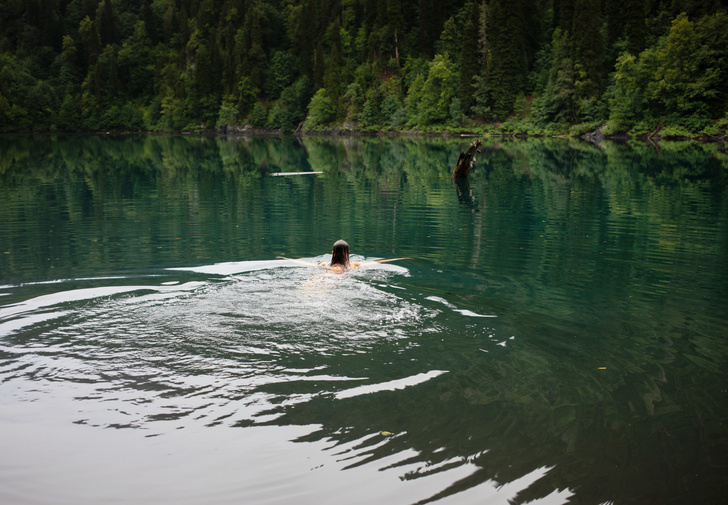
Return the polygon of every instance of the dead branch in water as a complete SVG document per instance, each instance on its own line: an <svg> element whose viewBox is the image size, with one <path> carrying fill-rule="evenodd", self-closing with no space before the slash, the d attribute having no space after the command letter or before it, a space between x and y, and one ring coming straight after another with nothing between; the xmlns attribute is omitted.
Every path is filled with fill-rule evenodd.
<svg viewBox="0 0 728 505"><path fill-rule="evenodd" d="M475 162L475 157L476 153L480 153L480 147L483 142L479 139L474 140L464 154L462 151L452 175L453 180L467 177Z"/></svg>

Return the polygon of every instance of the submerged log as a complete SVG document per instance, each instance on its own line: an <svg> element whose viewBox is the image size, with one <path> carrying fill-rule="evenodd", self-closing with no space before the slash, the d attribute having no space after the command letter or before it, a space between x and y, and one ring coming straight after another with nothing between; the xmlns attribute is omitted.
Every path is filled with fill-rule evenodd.
<svg viewBox="0 0 728 505"><path fill-rule="evenodd" d="M460 203L469 208L473 212L478 212L478 203L474 198L467 178L461 178L452 180L455 187L458 199Z"/></svg>
<svg viewBox="0 0 728 505"><path fill-rule="evenodd" d="M466 178L467 177L475 162L475 155L480 152L480 147L482 143L481 139L477 139L471 143L469 147L465 153L461 152L460 156L452 175L453 180Z"/></svg>

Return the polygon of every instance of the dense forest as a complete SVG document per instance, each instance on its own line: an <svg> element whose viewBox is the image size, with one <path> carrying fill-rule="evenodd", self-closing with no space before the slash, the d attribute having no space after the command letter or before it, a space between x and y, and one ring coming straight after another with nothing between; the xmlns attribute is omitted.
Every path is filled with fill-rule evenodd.
<svg viewBox="0 0 728 505"><path fill-rule="evenodd" d="M269 129L286 131L317 130L397 131L559 134L599 130L604 134L659 135L663 136L724 135L728 126L728 2L724 0L475 0L0 0L0 131L149 131Z"/></svg>

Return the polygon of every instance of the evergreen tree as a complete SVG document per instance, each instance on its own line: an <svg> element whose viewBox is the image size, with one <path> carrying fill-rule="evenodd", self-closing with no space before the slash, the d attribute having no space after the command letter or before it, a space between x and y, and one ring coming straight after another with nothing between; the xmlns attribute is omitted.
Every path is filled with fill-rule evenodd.
<svg viewBox="0 0 728 505"><path fill-rule="evenodd" d="M242 50L243 54L242 61L242 75L250 77L252 82L253 86L259 89L263 87L264 82L265 66L267 60L264 49L262 30L262 13L257 5L253 5L247 12L245 16L245 20L242 31Z"/></svg>
<svg viewBox="0 0 728 505"><path fill-rule="evenodd" d="M59 78L62 95L74 94L79 84L78 53L75 42L71 36L65 35L63 39L62 51L60 56L61 62L61 67L59 73Z"/></svg>
<svg viewBox="0 0 728 505"><path fill-rule="evenodd" d="M58 121L57 125L61 130L70 131L76 131L81 129L82 127L81 117L79 113L80 106L77 99L73 95L69 94L64 97L64 98L61 104L58 116Z"/></svg>
<svg viewBox="0 0 728 505"><path fill-rule="evenodd" d="M87 128L140 128L139 124L167 129L208 127L249 120L260 126L295 130L309 112L318 117L309 124L347 120L365 128L434 127L460 124L463 111L491 120L504 120L514 113L515 103L531 103L532 125L566 124L609 117L609 128L638 132L653 131L661 124L669 131L718 132L728 104L728 15L721 0L625 1L577 0L417 0L138 0L129 3L115 0L0 0L0 129ZM521 107L519 119L529 111Z"/></svg>
<svg viewBox="0 0 728 505"><path fill-rule="evenodd" d="M124 86L127 96L138 101L148 103L153 99L155 74L154 64L150 53L151 45L144 22L140 20L137 24L135 36L125 41L118 53L120 79Z"/></svg>
<svg viewBox="0 0 728 505"><path fill-rule="evenodd" d="M324 74L325 70L324 47L321 41L316 47L314 59L314 66L313 79L314 87L317 89L324 87Z"/></svg>
<svg viewBox="0 0 728 505"><path fill-rule="evenodd" d="M461 53L460 56L460 87L461 91L460 96L461 104L463 112L467 112L473 103L475 90L474 85L473 78L479 74L481 70L478 37L478 33L480 22L480 10L477 2L474 1L470 3L469 14L464 28Z"/></svg>
<svg viewBox="0 0 728 505"><path fill-rule="evenodd" d="M575 0L554 0L553 3L554 19L553 17L554 28L560 28L564 31L570 31L574 17L574 4Z"/></svg>
<svg viewBox="0 0 728 505"><path fill-rule="evenodd" d="M526 25L524 18L525 10L529 8L529 0L516 0L515 4L504 0L492 0L489 5L490 33L489 47L491 52L491 67L487 79L493 117L498 120L504 120L511 112L516 98L525 86L528 67L528 60L526 50L527 44L525 31Z"/></svg>
<svg viewBox="0 0 728 505"><path fill-rule="evenodd" d="M316 51L317 35L317 16L315 0L303 0L300 22L300 39L299 55L301 67L301 74L308 76L310 78L314 78L314 71Z"/></svg>
<svg viewBox="0 0 728 505"><path fill-rule="evenodd" d="M645 49L645 3L639 0L628 0L624 2L622 10L624 14L623 20L624 28L624 32L629 42L629 49L632 54L638 54ZM606 2L609 4L615 3L613 2Z"/></svg>
<svg viewBox="0 0 728 505"><path fill-rule="evenodd" d="M85 70L95 63L101 50L101 45L96 27L91 19L87 15L81 22L78 28L78 32L79 40L78 45L80 58L80 67Z"/></svg>
<svg viewBox="0 0 728 505"><path fill-rule="evenodd" d="M438 22L437 10L438 0L419 0L419 21L418 26L419 30L420 52L426 57L431 58L434 54L434 44L441 32L441 27Z"/></svg>
<svg viewBox="0 0 728 505"><path fill-rule="evenodd" d="M695 23L695 29L698 40L698 48L694 56L697 73L700 77L696 84L705 98L711 117L715 119L728 115L728 13L724 11L719 11L703 17Z"/></svg>
<svg viewBox="0 0 728 505"><path fill-rule="evenodd" d="M292 84L298 76L299 63L296 57L284 51L275 51L271 61L264 91L267 99L277 99L285 88Z"/></svg>
<svg viewBox="0 0 728 505"><path fill-rule="evenodd" d="M645 2L638 0L625 0L621 2L605 1L605 12L607 25L606 42L609 47L614 47L618 40L624 38L628 41L629 51L635 55L644 50L646 41L646 32L645 19L646 9Z"/></svg>
<svg viewBox="0 0 728 505"><path fill-rule="evenodd" d="M665 115L674 123L682 123L687 120L696 121L697 116L708 117L707 102L703 99L710 94L708 86L702 86L702 77L699 73L695 56L698 44L698 40L694 25L683 12L673 22L665 44L657 54L659 65L654 76L654 83L651 88L652 98L663 105Z"/></svg>
<svg viewBox="0 0 728 505"><path fill-rule="evenodd" d="M574 66L570 56L569 34L558 28L553 31L552 42L552 56L546 88L539 99L537 120L544 124L552 122L561 123L570 123L576 121L576 110L577 96L575 87Z"/></svg>
<svg viewBox="0 0 728 505"><path fill-rule="evenodd" d="M575 79L575 86L578 96L577 100L581 101L579 113L584 112L584 108L589 101L594 100L600 95L601 87L604 77L603 65L605 46L601 31L602 23L599 6L594 0L575 0L574 9L574 15L571 36L572 59L574 63Z"/></svg>
<svg viewBox="0 0 728 505"><path fill-rule="evenodd" d="M142 7L142 20L144 24L146 35L150 41L152 45L156 45L159 40L157 25L157 21L153 12L149 5L149 0L144 0Z"/></svg>
<svg viewBox="0 0 728 505"><path fill-rule="evenodd" d="M101 44L105 46L108 45L118 43L118 38L117 17L111 0L103 0L101 7L101 11L97 18L97 28Z"/></svg>
<svg viewBox="0 0 728 505"><path fill-rule="evenodd" d="M394 47L394 56L398 67L401 67L401 59L402 51L405 47L405 36L407 28L403 9L402 0L389 0L387 3L387 15L389 22L390 35L393 41Z"/></svg>
<svg viewBox="0 0 728 505"><path fill-rule="evenodd" d="M330 49L328 57L326 60L326 66L323 77L323 85L326 89L330 98L338 105L343 90L342 85L343 62L340 32L341 28L337 18L335 21L331 23L327 31L326 37L329 43Z"/></svg>
<svg viewBox="0 0 728 505"><path fill-rule="evenodd" d="M452 60L458 59L459 60L462 48L462 33L459 29L454 18L451 17L444 23L442 32L439 39L435 44L436 54L446 55Z"/></svg>

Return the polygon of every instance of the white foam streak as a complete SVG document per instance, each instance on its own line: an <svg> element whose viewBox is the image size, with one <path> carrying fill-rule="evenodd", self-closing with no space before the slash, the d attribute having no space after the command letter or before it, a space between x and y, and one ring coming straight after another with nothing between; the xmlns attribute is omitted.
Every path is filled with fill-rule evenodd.
<svg viewBox="0 0 728 505"><path fill-rule="evenodd" d="M192 267L184 267L170 268L167 270L183 271L224 276L242 273L281 267L296 267L301 265L285 260L265 260L263 261L253 261L229 262Z"/></svg>
<svg viewBox="0 0 728 505"><path fill-rule="evenodd" d="M456 312L458 312L463 315L471 317L486 318L491 318L498 317L495 315L489 315L479 314L468 310L462 309L455 309Z"/></svg>
<svg viewBox="0 0 728 505"><path fill-rule="evenodd" d="M22 302L4 307L0 311L0 320L4 320L30 312L64 303L75 302L108 297L130 292L148 290L164 292L190 291L202 286L202 282L190 282L175 286L115 286L77 289L39 296ZM11 320L0 325L0 335L6 335L32 324L62 316L67 313L62 311L48 314L38 314L20 319Z"/></svg>
<svg viewBox="0 0 728 505"><path fill-rule="evenodd" d="M429 296L424 299L436 302L442 304L456 312L469 317L487 318L491 318L498 317L495 315L489 315L481 314L468 310L464 309L460 309L456 306L445 299L437 296Z"/></svg>
<svg viewBox="0 0 728 505"><path fill-rule="evenodd" d="M335 394L335 399L342 399L384 391L392 391L404 389L408 387L423 383L447 372L440 370L433 370L428 372L418 374L408 377L387 382L360 386L340 391Z"/></svg>

